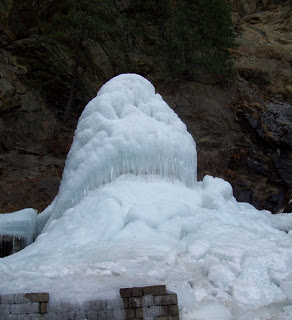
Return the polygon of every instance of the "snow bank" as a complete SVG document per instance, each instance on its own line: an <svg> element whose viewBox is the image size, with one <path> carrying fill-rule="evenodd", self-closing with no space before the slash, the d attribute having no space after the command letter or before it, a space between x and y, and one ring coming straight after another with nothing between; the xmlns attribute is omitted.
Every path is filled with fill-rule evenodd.
<svg viewBox="0 0 292 320"><path fill-rule="evenodd" d="M286 320L291 319L292 289L292 243L290 214L275 216L266 211L259 211L249 204L236 202L230 184L222 179L206 176L202 182L196 182L196 158L195 145L184 126L158 95L155 95L151 84L139 76L124 75L115 78L103 87L97 97L86 108L79 122L74 141L66 163L59 194L52 205L40 216L38 223L42 225L50 217L44 230L33 244L16 254L0 260L0 292L48 291L54 299L68 300L98 298L113 298L118 296L120 287L166 284L169 290L177 292L182 319L279 319Z"/></svg>
<svg viewBox="0 0 292 320"><path fill-rule="evenodd" d="M166 284L169 289L178 293L182 319L255 319L265 315L271 316L276 314L279 319L289 319L287 306L292 304L291 268L292 264L292 239L286 232L276 229L271 221L275 217L265 211L260 212L248 204L238 203L230 194L230 185L221 179L208 176L193 189L187 188L181 181L164 178L154 175L150 176L122 175L113 182L92 190L73 208L68 209L59 219L52 222L46 231L41 234L34 243L19 253L3 259L0 263L0 292L31 291L48 291L59 299L73 300L77 297L84 300L95 297L117 298L119 287L159 284ZM210 189L216 196L206 203L206 196ZM286 219L284 214L280 220Z"/></svg>

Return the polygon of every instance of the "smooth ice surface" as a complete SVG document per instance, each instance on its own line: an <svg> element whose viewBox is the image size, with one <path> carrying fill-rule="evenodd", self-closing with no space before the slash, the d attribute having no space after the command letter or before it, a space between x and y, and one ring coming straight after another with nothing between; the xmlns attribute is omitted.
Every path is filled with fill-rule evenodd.
<svg viewBox="0 0 292 320"><path fill-rule="evenodd" d="M3 214L0 214L0 236L11 236L21 238L19 237L26 239L26 245L31 244L34 239L36 231L36 223L37 213L34 209L28 208L29 209L24 209L16 212Z"/></svg>
<svg viewBox="0 0 292 320"><path fill-rule="evenodd" d="M185 126L174 112L164 101L160 95L155 93L155 89L149 81L137 74L124 74L116 77L107 82L100 90L95 98L88 103L80 117L71 148L67 158L59 191L55 204L52 209L50 221L60 218L65 210L77 204L89 191L103 184L113 181L122 174L132 173L137 175L144 174L156 174L162 177L169 177L180 180L189 187L193 187L196 181L197 161L195 143Z"/></svg>
<svg viewBox="0 0 292 320"><path fill-rule="evenodd" d="M291 214L272 215L269 211L259 211L249 204L237 202L233 197L231 185L222 179L209 176L196 183L195 169L191 169L191 161L196 162L195 146L185 128L164 102L156 107L166 109L159 122L157 116L148 117L147 101L163 101L154 94L154 89L146 80L136 76L125 75L113 79L112 85L103 87L96 100L112 101L108 104L90 103L80 119L74 142L67 161L59 194L52 204L37 218L40 230L49 217L47 225L35 242L20 252L0 260L0 293L48 291L55 300L79 301L97 298L118 298L120 287L166 284L168 289L177 293L181 319L214 320L291 319L292 291L292 247ZM120 101L127 101L130 96L133 102L121 109L111 108L107 106L120 105ZM124 114L135 119L127 124L127 130L120 126ZM110 134L100 140L99 128L105 128L108 133L118 130L119 134ZM144 106L143 112L139 110L130 112L136 106ZM134 90L133 97L128 91L132 81ZM108 170L112 155L116 163ZM168 136L160 136L160 125ZM146 86L145 100L139 98ZM151 126L157 135L159 139L153 138ZM151 154L149 161L141 155ZM129 153L120 153L120 146ZM102 112L94 111L97 104ZM156 144L165 143L160 149ZM138 123L137 128L130 127ZM177 162L178 156L183 162Z"/></svg>

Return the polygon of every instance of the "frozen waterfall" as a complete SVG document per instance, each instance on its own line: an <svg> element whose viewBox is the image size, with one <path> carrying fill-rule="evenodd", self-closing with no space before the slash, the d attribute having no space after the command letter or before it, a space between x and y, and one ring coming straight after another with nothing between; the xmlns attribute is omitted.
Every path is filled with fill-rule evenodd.
<svg viewBox="0 0 292 320"><path fill-rule="evenodd" d="M195 142L180 119L164 101L160 95L155 93L155 89L151 83L141 76L134 74L124 74L116 77L107 82L100 90L95 98L89 102L80 117L71 148L67 158L59 191L55 204L51 209L49 221L57 219L68 209L80 201L88 192L102 185L113 181L118 177L124 174L145 175L156 175L179 180L189 187L193 188L196 182L197 159ZM45 220L40 216L43 224Z"/></svg>
<svg viewBox="0 0 292 320"><path fill-rule="evenodd" d="M239 320L273 319L290 320L292 316L292 216L288 214L273 215L267 211L259 211L249 204L236 202L231 185L223 179L207 176L201 181L196 180L196 149L194 141L185 126L155 91L150 82L138 75L129 74L115 77L103 86L97 95L86 107L80 118L72 146L67 159L58 195L52 203L37 218L37 227L39 235L34 243L17 253L0 260L0 293L47 291L55 301L87 301L98 298L119 298L119 288L163 284L178 294L180 313L180 319Z"/></svg>

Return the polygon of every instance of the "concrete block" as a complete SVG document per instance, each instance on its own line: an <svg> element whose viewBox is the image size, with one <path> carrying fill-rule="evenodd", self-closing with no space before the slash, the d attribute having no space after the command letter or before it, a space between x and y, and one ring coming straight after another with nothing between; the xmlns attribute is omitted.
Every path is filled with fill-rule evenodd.
<svg viewBox="0 0 292 320"><path fill-rule="evenodd" d="M125 309L129 308L129 298L123 298L123 305Z"/></svg>
<svg viewBox="0 0 292 320"><path fill-rule="evenodd" d="M113 312L113 319L122 320L126 319L125 318L125 310L123 309L114 309Z"/></svg>
<svg viewBox="0 0 292 320"><path fill-rule="evenodd" d="M126 320L131 319L135 319L136 317L135 309L125 309L125 316Z"/></svg>
<svg viewBox="0 0 292 320"><path fill-rule="evenodd" d="M166 286L164 285L158 285L156 286L151 286L143 287L143 291L144 295L161 295L166 294Z"/></svg>
<svg viewBox="0 0 292 320"><path fill-rule="evenodd" d="M155 310L155 314L158 316L168 316L168 307L166 306L154 306L149 308Z"/></svg>
<svg viewBox="0 0 292 320"><path fill-rule="evenodd" d="M154 301L153 295L146 295L142 297L143 305L143 307L146 307L153 306L154 302L153 299Z"/></svg>
<svg viewBox="0 0 292 320"><path fill-rule="evenodd" d="M2 304L16 304L29 303L30 301L26 294L22 293L18 293L18 294L6 294L1 296Z"/></svg>
<svg viewBox="0 0 292 320"><path fill-rule="evenodd" d="M72 312L76 309L76 305L75 304L70 302L62 301L61 306L60 305L58 309L62 312L64 313L65 312Z"/></svg>
<svg viewBox="0 0 292 320"><path fill-rule="evenodd" d="M37 303L31 303L29 304L15 304L11 305L11 314L16 315L36 313L39 313L39 304Z"/></svg>
<svg viewBox="0 0 292 320"><path fill-rule="evenodd" d="M169 305L168 308L168 314L174 316L175 316L179 315L179 312L178 305Z"/></svg>
<svg viewBox="0 0 292 320"><path fill-rule="evenodd" d="M76 315L75 316L74 320L82 320L86 319L86 314L84 313L79 313Z"/></svg>
<svg viewBox="0 0 292 320"><path fill-rule="evenodd" d="M3 319L5 320L18 320L18 316L16 315L8 315L8 316Z"/></svg>
<svg viewBox="0 0 292 320"><path fill-rule="evenodd" d="M136 314L136 318L143 318L143 308L139 308L135 309Z"/></svg>
<svg viewBox="0 0 292 320"><path fill-rule="evenodd" d="M87 311L86 314L87 320L94 320L98 319L97 316L97 311Z"/></svg>
<svg viewBox="0 0 292 320"><path fill-rule="evenodd" d="M125 308L123 306L123 300L120 298L116 299L114 299L106 300L106 309L121 309Z"/></svg>
<svg viewBox="0 0 292 320"><path fill-rule="evenodd" d="M8 305L3 304L1 305L0 306L0 318L1 320L1 316L5 314L10 314L11 309L11 305L7 304Z"/></svg>
<svg viewBox="0 0 292 320"><path fill-rule="evenodd" d="M107 301L105 300L93 300L89 301L86 301L82 304L81 308L84 310L92 311L105 310L107 309Z"/></svg>
<svg viewBox="0 0 292 320"><path fill-rule="evenodd" d="M109 320L114 319L113 316L113 312L112 310L109 310L105 311L98 311L97 314L97 319L100 320Z"/></svg>
<svg viewBox="0 0 292 320"><path fill-rule="evenodd" d="M31 314L26 316L28 317L24 319L26 320L38 320L42 319L43 320L40 315L36 314ZM20 317L19 315L18 317Z"/></svg>
<svg viewBox="0 0 292 320"><path fill-rule="evenodd" d="M62 315L62 320L74 320L75 318L75 312L63 312Z"/></svg>
<svg viewBox="0 0 292 320"><path fill-rule="evenodd" d="M114 316L114 310L111 309L106 311L106 315L107 319L115 319Z"/></svg>
<svg viewBox="0 0 292 320"><path fill-rule="evenodd" d="M40 303L39 306L39 313L43 314L46 313L47 313L47 303Z"/></svg>
<svg viewBox="0 0 292 320"><path fill-rule="evenodd" d="M98 301L96 300L91 300L89 301L85 301L82 305L83 310L88 311L96 311L98 308Z"/></svg>
<svg viewBox="0 0 292 320"><path fill-rule="evenodd" d="M139 308L143 307L143 298L141 297L132 297L130 298L129 299L129 308Z"/></svg>
<svg viewBox="0 0 292 320"><path fill-rule="evenodd" d="M26 315L18 315L17 318L19 320L29 320L30 319L30 315L28 314L24 314Z"/></svg>
<svg viewBox="0 0 292 320"><path fill-rule="evenodd" d="M42 318L45 320L63 320L63 316L62 313L56 312L52 312L42 315Z"/></svg>
<svg viewBox="0 0 292 320"><path fill-rule="evenodd" d="M154 297L154 305L159 305L163 306L168 305L174 305L178 303L177 296L176 294L168 294L166 295L158 295Z"/></svg>
<svg viewBox="0 0 292 320"><path fill-rule="evenodd" d="M53 320L53 317L52 316L47 318L44 318L44 315L36 314L32 314L26 319L29 320Z"/></svg>
<svg viewBox="0 0 292 320"><path fill-rule="evenodd" d="M39 319L43 320L54 320L54 312L49 312L49 313L38 315L41 317L39 318L40 319L35 318L29 319L32 320L41 320Z"/></svg>
<svg viewBox="0 0 292 320"><path fill-rule="evenodd" d="M133 287L132 290L132 296L135 297L141 297L143 294L143 288L141 287Z"/></svg>
<svg viewBox="0 0 292 320"><path fill-rule="evenodd" d="M131 297L132 295L132 289L130 288L121 288L120 290L120 294L122 298L124 298Z"/></svg>
<svg viewBox="0 0 292 320"><path fill-rule="evenodd" d="M152 295L146 295L148 296L136 297L137 298L133 297L129 298L129 308L139 308L153 306L154 304L154 299Z"/></svg>
<svg viewBox="0 0 292 320"><path fill-rule="evenodd" d="M167 306L154 306L147 308L143 308L143 315L144 319L147 318L155 317L160 316L167 316L168 314L168 310Z"/></svg>
<svg viewBox="0 0 292 320"><path fill-rule="evenodd" d="M41 292L39 293L31 293L30 296L30 301L33 302L48 302L49 300L49 293Z"/></svg>

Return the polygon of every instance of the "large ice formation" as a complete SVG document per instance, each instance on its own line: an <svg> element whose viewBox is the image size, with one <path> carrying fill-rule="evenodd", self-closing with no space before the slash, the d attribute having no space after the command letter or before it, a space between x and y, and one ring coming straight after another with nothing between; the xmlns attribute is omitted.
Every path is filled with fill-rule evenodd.
<svg viewBox="0 0 292 320"><path fill-rule="evenodd" d="M0 293L42 291L49 291L51 299L88 299L92 297L118 297L119 287L147 285L165 283L169 289L178 293L182 319L227 319L278 319L287 320L292 318L292 216L288 214L274 215L267 211L259 211L247 203L238 203L233 196L230 184L222 179L207 176L201 181L196 182L196 154L195 145L185 127L162 99L148 81L137 75L121 75L108 82L88 105L80 118L74 141L67 160L59 193L54 201L38 218L38 226L40 230L48 219L46 226L33 244L16 254L0 260Z"/></svg>
<svg viewBox="0 0 292 320"><path fill-rule="evenodd" d="M79 120L72 146L68 155L58 195L49 220L57 219L69 208L75 205L91 190L102 185L113 181L123 174L148 175L153 174L180 180L189 187L194 187L196 180L196 166L197 162L195 142L187 131L186 127L164 101L160 95L155 93L155 89L151 83L141 76L133 74L125 74L114 78L105 84L94 99L90 101L84 110Z"/></svg>

